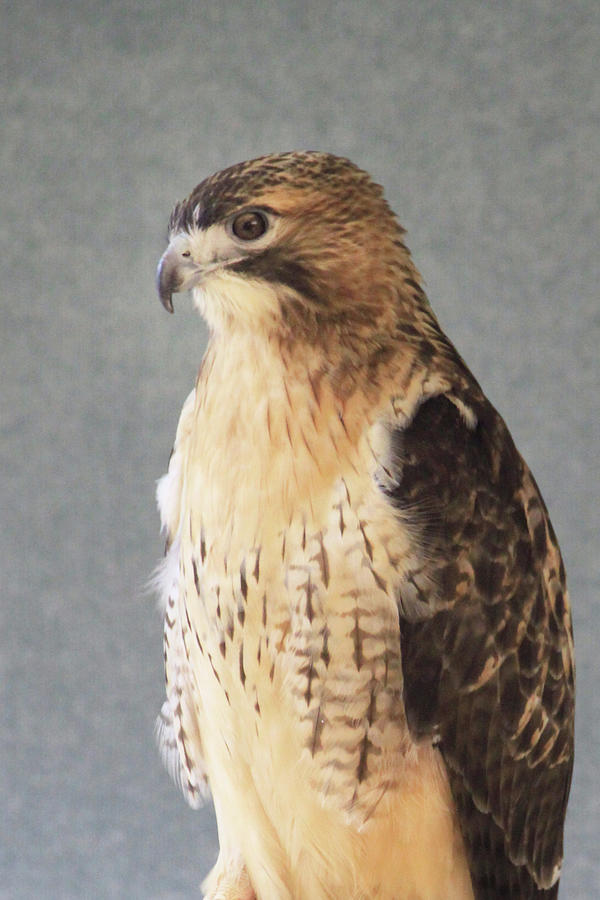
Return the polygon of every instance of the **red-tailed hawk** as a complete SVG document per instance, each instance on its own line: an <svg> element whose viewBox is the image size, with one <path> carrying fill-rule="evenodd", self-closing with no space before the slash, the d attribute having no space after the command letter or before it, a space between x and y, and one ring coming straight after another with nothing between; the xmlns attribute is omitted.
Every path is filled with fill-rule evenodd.
<svg viewBox="0 0 600 900"><path fill-rule="evenodd" d="M183 408L169 468L157 491L168 548L161 578L165 600L165 656L167 697L158 725L166 764L193 806L210 789L218 823L221 854L205 885L208 898L275 900L439 900L556 897L573 754L574 671L570 613L560 552L541 496L504 423L438 324L383 190L348 160L317 152L293 152L242 163L204 180L173 212L157 278L160 301L172 312L172 293L190 289L211 335L194 390Z"/></svg>

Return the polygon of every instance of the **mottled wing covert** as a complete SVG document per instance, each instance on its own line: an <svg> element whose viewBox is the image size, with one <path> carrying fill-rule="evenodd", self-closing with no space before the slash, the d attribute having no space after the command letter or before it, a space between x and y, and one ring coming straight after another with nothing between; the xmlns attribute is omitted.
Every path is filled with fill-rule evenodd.
<svg viewBox="0 0 600 900"><path fill-rule="evenodd" d="M544 503L500 416L478 391L474 398L461 398L477 415L476 427L470 428L454 403L443 395L424 402L408 429L394 432L397 483L387 492L395 505L413 514L427 561L425 574L433 587L428 617L404 619L399 601L406 713L414 736L437 740L445 759L465 841L476 900L556 898L562 857L563 825L573 761L574 670L570 613L561 558Z"/></svg>
<svg viewBox="0 0 600 900"><path fill-rule="evenodd" d="M195 684L186 646L187 623L181 609L183 602L180 596L179 575L179 548L180 506L184 474L184 451L191 432L196 391L192 391L187 398L181 413L167 474L161 478L157 486L157 498L166 544L165 558L155 575L155 585L160 592L164 609L164 655L167 698L156 721L156 735L164 765L192 808L198 808L209 795L209 791L202 753L202 744L198 729L194 699Z"/></svg>

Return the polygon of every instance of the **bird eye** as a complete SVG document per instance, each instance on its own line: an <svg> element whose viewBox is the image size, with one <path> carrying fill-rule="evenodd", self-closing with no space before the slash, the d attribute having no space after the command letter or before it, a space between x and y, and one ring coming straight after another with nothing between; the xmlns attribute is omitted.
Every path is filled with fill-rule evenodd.
<svg viewBox="0 0 600 900"><path fill-rule="evenodd" d="M261 212L254 210L248 210L239 214L233 219L231 227L233 233L238 239L246 241L254 240L262 236L267 231L268 223L266 216Z"/></svg>

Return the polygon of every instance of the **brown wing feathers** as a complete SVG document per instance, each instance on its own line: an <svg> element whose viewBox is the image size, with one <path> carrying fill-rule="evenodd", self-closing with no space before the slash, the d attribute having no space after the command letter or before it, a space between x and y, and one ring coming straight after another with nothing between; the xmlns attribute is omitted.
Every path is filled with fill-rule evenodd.
<svg viewBox="0 0 600 900"><path fill-rule="evenodd" d="M394 503L403 508L428 510L419 528L430 561L428 574L437 588L432 597L432 616L421 621L401 621L405 700L409 724L416 735L431 735L438 739L448 768L468 853L476 898L552 898L558 893L554 883L562 855L562 826L572 765L572 727L560 727L572 715L573 689L569 627L564 617L564 574L542 499L501 418L485 400L476 400L478 425L470 430L453 403L443 395L426 401L407 430L395 433L395 448L399 464L398 483L391 494Z"/></svg>

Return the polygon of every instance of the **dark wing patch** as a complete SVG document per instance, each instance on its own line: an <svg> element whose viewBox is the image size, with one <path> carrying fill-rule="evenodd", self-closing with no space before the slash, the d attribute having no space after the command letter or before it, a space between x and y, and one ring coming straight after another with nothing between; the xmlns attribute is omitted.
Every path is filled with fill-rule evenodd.
<svg viewBox="0 0 600 900"><path fill-rule="evenodd" d="M472 404L478 418L476 428L469 428L449 398L440 396L425 401L408 429L394 432L394 448L398 469L394 486L387 492L395 506L415 513L426 560L426 573L433 587L426 618L405 620L399 600L406 717L415 736L439 740L447 766L465 840L476 898L555 898L562 853L563 826L573 761L574 681L570 616L560 553L544 505L531 474L516 449L503 421L490 404L479 398Z"/></svg>

